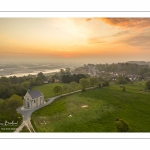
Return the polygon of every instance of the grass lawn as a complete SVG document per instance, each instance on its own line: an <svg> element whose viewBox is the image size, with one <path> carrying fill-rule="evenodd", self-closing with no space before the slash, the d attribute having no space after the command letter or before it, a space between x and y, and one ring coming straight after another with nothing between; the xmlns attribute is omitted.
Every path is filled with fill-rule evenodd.
<svg viewBox="0 0 150 150"><path fill-rule="evenodd" d="M126 91L123 92L119 85L112 83L111 82L109 87L99 88L91 90L88 90L84 92L78 93L60 98L54 101L53 103L34 112L31 117L35 127L36 125L37 132L115 132L114 125L115 118L121 118L129 123L130 132L150 132L150 92L143 92L139 91L144 88L145 84L144 82L136 82L133 84L129 84L123 85L126 87Z"/></svg>
<svg viewBox="0 0 150 150"><path fill-rule="evenodd" d="M70 92L70 88L69 84L61 83L48 83L50 84L45 84L41 86L36 86L31 89L34 90L38 90L44 94L45 99L46 99L57 95L53 92L53 88L57 85L61 85L62 87L68 89L64 92L62 93L65 93ZM80 88L80 86L78 85L75 90L81 89Z"/></svg>

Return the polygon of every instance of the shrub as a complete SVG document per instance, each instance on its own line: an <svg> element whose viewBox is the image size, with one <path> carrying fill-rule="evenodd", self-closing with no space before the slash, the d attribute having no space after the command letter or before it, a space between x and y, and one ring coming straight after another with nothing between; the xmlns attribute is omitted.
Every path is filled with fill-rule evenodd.
<svg viewBox="0 0 150 150"><path fill-rule="evenodd" d="M148 80L145 84L147 89L150 89L150 80Z"/></svg>
<svg viewBox="0 0 150 150"><path fill-rule="evenodd" d="M123 85L122 90L122 91L126 91L125 87Z"/></svg>
<svg viewBox="0 0 150 150"><path fill-rule="evenodd" d="M115 128L117 132L129 132L129 127L128 123L124 120L123 119L119 119L117 118L114 124Z"/></svg>

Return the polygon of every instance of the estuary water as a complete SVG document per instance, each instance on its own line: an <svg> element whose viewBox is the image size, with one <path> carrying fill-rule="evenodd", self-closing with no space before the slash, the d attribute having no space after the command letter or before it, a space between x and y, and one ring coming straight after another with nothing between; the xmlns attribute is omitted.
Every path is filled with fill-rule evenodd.
<svg viewBox="0 0 150 150"><path fill-rule="evenodd" d="M54 70L40 71L36 71L28 73L18 73L9 75L5 75L5 77L16 76L16 77L27 76L30 74L31 75L36 75L40 72L42 72L44 74L53 73L58 72L61 70L59 69L52 69ZM0 75L0 77L1 77L1 76Z"/></svg>
<svg viewBox="0 0 150 150"><path fill-rule="evenodd" d="M18 77L30 75L36 75L40 72L44 73L45 74L59 72L61 68L65 68L65 66L61 64L7 64L1 63L0 66L0 77L5 76L5 77L16 76Z"/></svg>

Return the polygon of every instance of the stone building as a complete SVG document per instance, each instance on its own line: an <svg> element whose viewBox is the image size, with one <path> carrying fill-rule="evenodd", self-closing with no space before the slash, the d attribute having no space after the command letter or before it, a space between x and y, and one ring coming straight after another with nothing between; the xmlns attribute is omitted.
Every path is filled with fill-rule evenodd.
<svg viewBox="0 0 150 150"><path fill-rule="evenodd" d="M44 95L40 92L38 90L32 91L28 90L24 97L24 104L23 102L24 108L31 109L32 109L40 105L43 105L44 103Z"/></svg>

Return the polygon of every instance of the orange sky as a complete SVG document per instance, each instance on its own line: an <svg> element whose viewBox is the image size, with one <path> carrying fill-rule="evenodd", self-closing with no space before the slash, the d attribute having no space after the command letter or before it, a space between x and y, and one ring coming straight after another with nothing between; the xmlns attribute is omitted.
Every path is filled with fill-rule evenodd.
<svg viewBox="0 0 150 150"><path fill-rule="evenodd" d="M116 62L132 60L141 60L150 61L149 57L150 55L150 19L146 18L0 18L0 59L3 60L21 60L26 59L30 60L34 59L41 60L45 59L64 60L78 60L83 59L93 61L97 60L101 63L100 61L107 62Z"/></svg>

